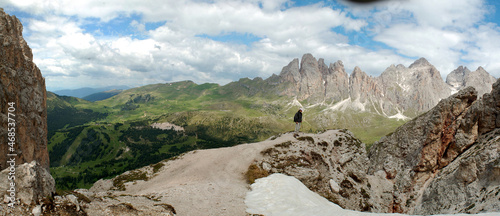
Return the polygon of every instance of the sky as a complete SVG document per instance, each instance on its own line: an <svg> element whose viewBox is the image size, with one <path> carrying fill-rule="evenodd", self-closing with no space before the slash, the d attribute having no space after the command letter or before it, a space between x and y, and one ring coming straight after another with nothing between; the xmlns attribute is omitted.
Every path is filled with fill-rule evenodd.
<svg viewBox="0 0 500 216"><path fill-rule="evenodd" d="M496 78L500 77L500 23L499 0L387 0L372 4L356 4L343 0L295 0L118 0L42 0L0 0L0 7L6 12L19 18L24 27L23 36L32 49L35 62L44 76L49 91L87 87L99 87L125 85L135 87L151 84L190 80L200 84L208 82L223 85L241 78L267 77L280 73L282 68L295 58L301 58L303 54L310 53L318 59L323 58L327 64L341 60L349 74L357 66L370 75L376 77L392 64L401 64L408 66L419 57L424 57L440 71L443 77L461 65L468 67L472 71L481 66Z"/></svg>

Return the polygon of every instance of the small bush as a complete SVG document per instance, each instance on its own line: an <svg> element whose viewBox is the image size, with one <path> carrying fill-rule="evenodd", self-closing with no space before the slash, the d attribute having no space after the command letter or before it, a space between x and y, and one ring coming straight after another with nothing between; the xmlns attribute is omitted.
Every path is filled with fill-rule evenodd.
<svg viewBox="0 0 500 216"><path fill-rule="evenodd" d="M267 149L266 149L262 151L261 152L262 155L270 155L274 152L279 152L274 148L269 148Z"/></svg>
<svg viewBox="0 0 500 216"><path fill-rule="evenodd" d="M262 169L255 164L251 164L253 165L250 165L245 175L246 178L248 183L251 184L255 183L255 180L261 178L266 177L270 174L267 171Z"/></svg>
<svg viewBox="0 0 500 216"><path fill-rule="evenodd" d="M297 140L303 141L307 141L311 143L312 143L316 142L313 140L315 139L309 136L305 136L303 137L298 137Z"/></svg>
<svg viewBox="0 0 500 216"><path fill-rule="evenodd" d="M318 142L319 147L320 146L327 147L328 145L329 144L325 141L321 141L323 142Z"/></svg>
<svg viewBox="0 0 500 216"><path fill-rule="evenodd" d="M287 148L292 144L291 141L289 141L279 144L275 145L275 147Z"/></svg>
<svg viewBox="0 0 500 216"><path fill-rule="evenodd" d="M71 193L76 196L78 200L78 201L87 203L91 203L91 199L90 199L86 196L82 194L75 192Z"/></svg>
<svg viewBox="0 0 500 216"><path fill-rule="evenodd" d="M157 173L165 164L162 162L158 162L160 163L157 163L153 165L150 166L153 168L153 173Z"/></svg>
<svg viewBox="0 0 500 216"><path fill-rule="evenodd" d="M130 173L121 175L116 177L113 181L113 186L117 188L118 190L122 190L122 191L126 189L124 184L128 182L139 180L142 180L147 181L148 179L146 173L138 171L131 171Z"/></svg>
<svg viewBox="0 0 500 216"><path fill-rule="evenodd" d="M169 204L162 203L160 204L154 204L154 206L160 206L164 208L166 210L174 214L177 214L174 207L173 206Z"/></svg>

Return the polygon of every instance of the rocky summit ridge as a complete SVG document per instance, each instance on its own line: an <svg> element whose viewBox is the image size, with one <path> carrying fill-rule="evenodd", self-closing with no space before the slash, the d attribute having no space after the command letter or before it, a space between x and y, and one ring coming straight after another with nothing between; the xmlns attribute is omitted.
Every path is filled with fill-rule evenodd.
<svg viewBox="0 0 500 216"><path fill-rule="evenodd" d="M460 66L449 74L446 79L446 83L450 85L453 91L457 91L464 88L468 86L472 86L478 91L478 95L481 96L491 91L491 84L495 82L496 78L492 76L482 67L478 67L476 71L471 71L466 67Z"/></svg>
<svg viewBox="0 0 500 216"><path fill-rule="evenodd" d="M345 71L342 61L338 61L327 66L322 58L318 60L311 54L305 54L300 61L295 59L282 69L278 79L281 86L279 94L296 97L298 101L305 101L310 104L318 104L333 105L340 102L352 104L351 108L363 111L370 111L387 116L392 116L402 112L410 116L415 116L432 108L441 100L449 96L453 93L468 86L472 86L478 89L480 95L491 91L491 85L497 80L480 67L477 71L471 72L462 66L448 75L447 82L444 82L439 71L424 58L418 59L408 67L401 65L391 65L377 77L370 76L356 66L350 75ZM268 79L276 80L275 76Z"/></svg>

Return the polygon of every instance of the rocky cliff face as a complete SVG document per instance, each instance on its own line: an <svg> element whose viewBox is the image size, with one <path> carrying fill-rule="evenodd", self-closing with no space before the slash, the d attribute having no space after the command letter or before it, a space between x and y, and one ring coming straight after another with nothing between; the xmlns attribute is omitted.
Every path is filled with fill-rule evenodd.
<svg viewBox="0 0 500 216"><path fill-rule="evenodd" d="M450 85L453 88L458 90L459 89L464 87L465 86L465 81L466 77L468 77L470 73L470 70L466 67L460 66L449 74L448 75L446 78L446 83Z"/></svg>
<svg viewBox="0 0 500 216"><path fill-rule="evenodd" d="M464 89L452 96L440 102L435 108L402 126L389 136L383 138L374 144L369 154L371 163L368 169L368 174L385 173L386 177L394 186L392 193L394 197L392 207L393 211L417 214L472 212L499 210L498 204L500 185L500 168L498 164L499 160L500 138L499 134L500 122L500 82L496 82L491 93L484 95L482 99L476 101L477 91L470 87ZM450 192L455 195L449 197Z"/></svg>
<svg viewBox="0 0 500 216"><path fill-rule="evenodd" d="M366 176L368 158L364 144L353 136L349 131L343 130L335 130L315 135L309 134L297 137L296 140L290 140L276 145L261 152L263 159L257 162L258 166L270 173L280 173L296 177L310 189L345 208L363 211L369 211L374 210L370 200L370 190Z"/></svg>
<svg viewBox="0 0 500 216"><path fill-rule="evenodd" d="M14 102L15 112L17 144L15 153L17 153L19 158L15 161L19 164L35 160L43 167L49 169L49 159L47 149L46 101L46 95L45 82L40 71L33 62L33 58L31 50L22 36L23 26L16 17L12 17L0 10L0 40L2 43L0 51L0 65L1 79L0 104L2 111L2 125L0 132L5 141L7 138L7 113L8 103ZM0 169L6 168L6 154L0 154ZM0 146L3 153L8 153L7 144Z"/></svg>
<svg viewBox="0 0 500 216"><path fill-rule="evenodd" d="M302 181L310 189L345 208L361 211L419 214L477 213L483 211L500 211L498 203L500 196L500 158L498 152L500 148L500 80L493 85L492 92L484 95L483 99L477 100L477 91L472 87L466 88L446 99L442 100L433 109L400 127L392 134L375 143L367 154L365 145L355 138L347 131L331 131L315 135L305 134L298 137L296 141L288 141L262 151L264 157L257 162L258 166L270 173L282 173L293 176ZM357 75L360 83L367 78L356 68ZM417 67L428 67L427 63L423 62Z"/></svg>
<svg viewBox="0 0 500 216"><path fill-rule="evenodd" d="M363 111L370 111L388 116L404 113L411 116L415 116L432 108L441 100L451 95L453 91L457 91L471 85L479 90L479 96L490 91L495 79L481 68L474 72L470 72L465 67L460 67L448 76L447 83L444 82L439 71L424 58L418 59L408 67L401 65L391 65L378 77L370 77L357 66L350 75L346 73L341 60L327 66L323 59L316 60L311 54L305 54L300 61L296 59L282 69L279 78L282 87L278 93L295 97L300 101L306 101L311 104L333 105L342 101L342 106Z"/></svg>
<svg viewBox="0 0 500 216"><path fill-rule="evenodd" d="M30 204L54 191L54 181L49 173L49 158L47 148L47 123L45 82L40 71L34 63L31 50L22 36L23 26L16 17L7 15L0 7L0 106L2 111L0 115L1 120L0 133L2 141L0 148L0 169L3 170L0 178L7 180L2 181L0 195L3 198L8 186L6 168L11 168L7 162L13 158L18 166L16 182L19 198L22 204ZM15 133L15 143L12 150L4 141L8 141L9 133ZM10 123L16 123L8 125L10 116ZM7 154L15 154L15 156Z"/></svg>
<svg viewBox="0 0 500 216"><path fill-rule="evenodd" d="M461 66L449 74L446 79L446 83L450 85L454 91L460 90L468 86L473 86L477 90L480 97L486 93L488 93L492 90L491 85L496 82L496 78L492 76L481 67L480 67L475 71L472 72L466 67Z"/></svg>
<svg viewBox="0 0 500 216"><path fill-rule="evenodd" d="M420 58L407 68L402 65L395 66L393 65L386 69L377 80L381 85L383 89L384 96L401 110L410 110L419 113L428 110L436 105L440 100L449 96L452 93L442 79L439 71L424 58Z"/></svg>

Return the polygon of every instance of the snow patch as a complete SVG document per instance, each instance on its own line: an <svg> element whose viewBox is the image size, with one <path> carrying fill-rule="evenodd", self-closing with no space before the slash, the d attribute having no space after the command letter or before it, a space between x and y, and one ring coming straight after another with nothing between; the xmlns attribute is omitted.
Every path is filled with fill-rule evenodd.
<svg viewBox="0 0 500 216"><path fill-rule="evenodd" d="M360 98L358 98L353 101L352 102L351 97L348 98L337 103L323 110L323 112L326 111L344 111L347 109L360 110L358 111L364 112L366 109L364 104L360 102Z"/></svg>
<svg viewBox="0 0 500 216"><path fill-rule="evenodd" d="M351 107L356 108L354 109L361 110L363 112L365 111L365 107L363 103L360 102L360 98L358 97L353 103Z"/></svg>
<svg viewBox="0 0 500 216"><path fill-rule="evenodd" d="M296 106L303 107L303 105L296 99L298 98L294 98L294 100L288 103L287 106L291 107L292 106Z"/></svg>
<svg viewBox="0 0 500 216"><path fill-rule="evenodd" d="M409 92L410 88L410 86L405 84L397 83L399 86L403 91L404 92L406 93Z"/></svg>
<svg viewBox="0 0 500 216"><path fill-rule="evenodd" d="M449 87L451 91L451 92L450 96L458 92L458 90L459 92L458 87L449 86Z"/></svg>
<svg viewBox="0 0 500 216"><path fill-rule="evenodd" d="M398 113L394 115L390 116L388 116L388 118L393 119L394 118L398 120L398 121L401 120L406 121L404 120L408 120L412 119L404 115L398 110Z"/></svg>
<svg viewBox="0 0 500 216"><path fill-rule="evenodd" d="M308 109L313 108L317 106L325 106L326 104L324 102L323 100L323 102L310 105L304 108Z"/></svg>
<svg viewBox="0 0 500 216"><path fill-rule="evenodd" d="M328 110L335 111L339 110L344 111L350 102L351 100L350 96L349 98L346 99L341 101L326 109L324 111Z"/></svg>
<svg viewBox="0 0 500 216"><path fill-rule="evenodd" d="M292 215L297 216L330 216L334 215L345 216L374 216L378 215L399 216L404 214L392 214L374 213L360 212L343 209L339 206L331 202L310 190L296 178L277 173L264 178L258 179L255 183L250 186L252 190L248 192L245 199L245 203L247 207L247 213L254 214L259 214L269 216L288 216ZM498 213L483 213L475 215L488 216L498 215ZM451 214L447 216L471 216L472 214Z"/></svg>

